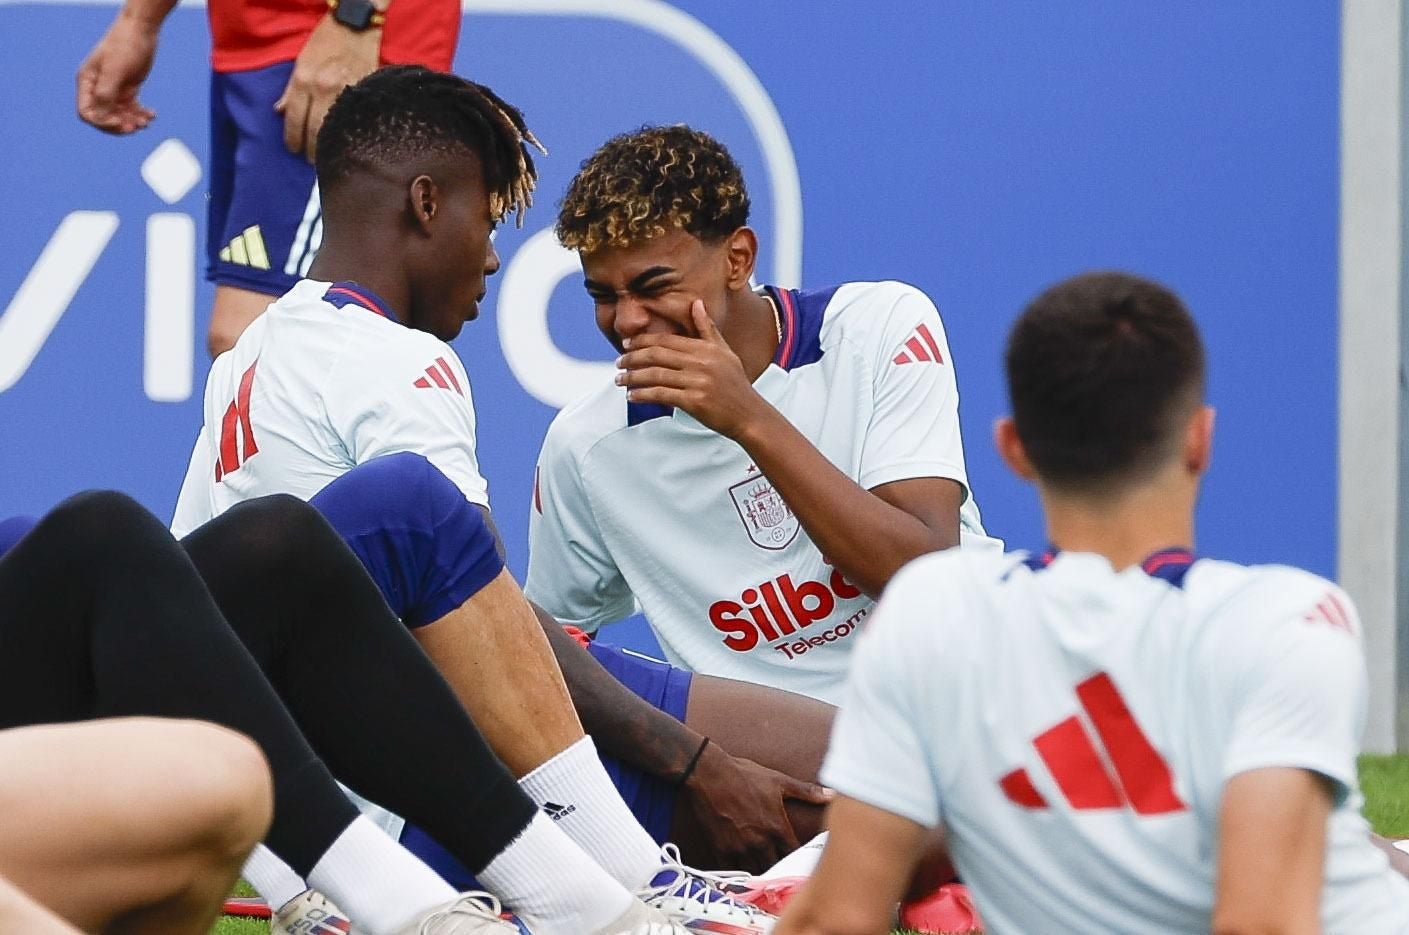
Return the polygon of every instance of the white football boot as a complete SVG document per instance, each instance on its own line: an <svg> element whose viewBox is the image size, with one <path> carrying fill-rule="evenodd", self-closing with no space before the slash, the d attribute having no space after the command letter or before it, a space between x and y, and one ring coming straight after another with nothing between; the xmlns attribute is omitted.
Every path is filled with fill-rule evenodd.
<svg viewBox="0 0 1409 935"><path fill-rule="evenodd" d="M523 927L519 924L502 918L502 908L497 898L486 892L465 892L451 902L431 910L399 930L396 935L513 935L532 934L531 930Z"/></svg>
<svg viewBox="0 0 1409 935"><path fill-rule="evenodd" d="M738 874L700 871L686 866L681 862L679 851L675 845L667 843L662 848L662 867L648 886L636 893L644 903L663 912L687 931L699 935L770 935L776 923L776 918L756 908L739 902L725 893L724 887L738 879Z"/></svg>
<svg viewBox="0 0 1409 935"><path fill-rule="evenodd" d="M310 889L291 900L272 915L271 922L271 935L360 935L346 915L334 904L319 892Z"/></svg>

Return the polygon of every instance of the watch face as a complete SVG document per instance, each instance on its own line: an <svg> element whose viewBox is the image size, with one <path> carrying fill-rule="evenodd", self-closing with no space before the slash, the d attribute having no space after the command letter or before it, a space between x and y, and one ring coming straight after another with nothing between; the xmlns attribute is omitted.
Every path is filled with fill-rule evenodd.
<svg viewBox="0 0 1409 935"><path fill-rule="evenodd" d="M366 29L372 18L374 10L370 0L340 0L335 13L335 20L356 30Z"/></svg>

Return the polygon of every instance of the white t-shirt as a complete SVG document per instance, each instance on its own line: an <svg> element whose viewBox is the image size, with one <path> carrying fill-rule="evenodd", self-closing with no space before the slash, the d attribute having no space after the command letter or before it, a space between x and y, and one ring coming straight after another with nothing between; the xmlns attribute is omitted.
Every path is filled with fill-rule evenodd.
<svg viewBox="0 0 1409 935"><path fill-rule="evenodd" d="M681 411L627 403L622 387L609 386L558 414L544 442L531 515L527 595L561 620L591 631L643 609L670 662L696 671L773 685L835 703L839 698L853 635L874 604L825 561L787 505L740 447ZM770 291L782 310L784 331L776 358L753 386L835 465L866 489L907 478L951 478L968 488L961 442L954 368L939 315L926 295L901 282L851 283L818 292ZM968 495L960 512L962 541L988 543L974 499Z"/></svg>
<svg viewBox="0 0 1409 935"><path fill-rule="evenodd" d="M479 471L475 450L475 416L468 377L455 351L434 336L399 324L379 298L354 283L333 284L304 280L273 304L246 329L234 347L213 362L204 393L204 419L177 505L172 531L180 537L237 503L269 494L288 493L306 500L353 467L378 456L408 451L421 453L454 482L471 502L488 506L487 485Z"/></svg>
<svg viewBox="0 0 1409 935"><path fill-rule="evenodd" d="M1218 813L1225 783L1235 774L1266 767L1300 767L1329 777L1340 793L1329 822L1322 922L1327 933L1409 933L1409 885L1369 841L1355 770L1367 694L1359 621L1347 596L1322 578L1284 566L1243 567L1170 550L1117 574L1103 557L1079 552L1032 558L954 552L918 558L893 579L862 637L822 774L824 782L851 797L927 826L943 821L954 858L992 933L1075 932L1207 933L1213 904Z"/></svg>

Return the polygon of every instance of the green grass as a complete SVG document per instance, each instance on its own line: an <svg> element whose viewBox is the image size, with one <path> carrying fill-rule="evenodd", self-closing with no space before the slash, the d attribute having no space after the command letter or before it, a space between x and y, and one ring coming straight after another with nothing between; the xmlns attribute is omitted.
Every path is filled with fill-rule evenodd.
<svg viewBox="0 0 1409 935"><path fill-rule="evenodd" d="M1391 756L1367 756L1360 758L1360 781L1366 801L1365 815L1374 830L1388 838L1409 838L1409 755ZM269 927L265 921L228 918L221 919L212 930L211 935L267 935ZM253 891L241 881L234 895L253 895ZM914 935L914 933L898 932L894 935Z"/></svg>

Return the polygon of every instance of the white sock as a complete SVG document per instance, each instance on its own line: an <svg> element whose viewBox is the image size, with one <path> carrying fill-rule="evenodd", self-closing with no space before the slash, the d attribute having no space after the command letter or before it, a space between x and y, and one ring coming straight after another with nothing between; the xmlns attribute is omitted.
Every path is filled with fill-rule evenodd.
<svg viewBox="0 0 1409 935"><path fill-rule="evenodd" d="M288 865L261 843L252 851L243 868L242 875L275 912L308 889L304 880Z"/></svg>
<svg viewBox="0 0 1409 935"><path fill-rule="evenodd" d="M774 865L758 876L762 879L797 876L811 876L815 870L828 837L828 832L823 831L796 850L787 855Z"/></svg>
<svg viewBox="0 0 1409 935"><path fill-rule="evenodd" d="M632 894L648 884L661 867L661 849L632 814L611 782L597 755L592 739L585 736L519 780L520 786L577 845Z"/></svg>
<svg viewBox="0 0 1409 935"><path fill-rule="evenodd" d="M345 912L359 929L377 935L403 927L418 915L455 899L457 893L435 873L365 817L359 815L329 847L307 876L309 885L326 896Z"/></svg>
<svg viewBox="0 0 1409 935"><path fill-rule="evenodd" d="M533 930L548 935L577 935L602 929L625 914L633 897L573 842L542 812L536 814L527 828L504 849L477 877L488 890L500 898L504 905L538 923Z"/></svg>

